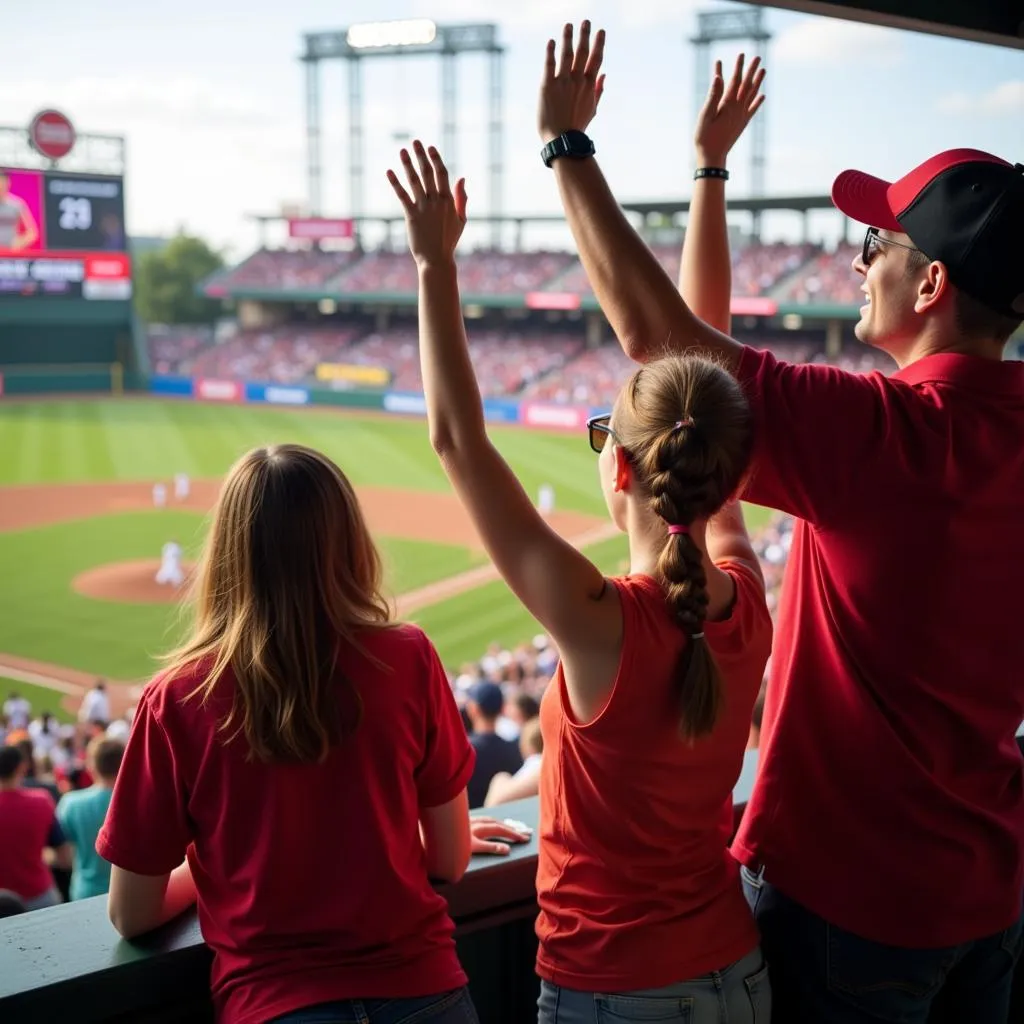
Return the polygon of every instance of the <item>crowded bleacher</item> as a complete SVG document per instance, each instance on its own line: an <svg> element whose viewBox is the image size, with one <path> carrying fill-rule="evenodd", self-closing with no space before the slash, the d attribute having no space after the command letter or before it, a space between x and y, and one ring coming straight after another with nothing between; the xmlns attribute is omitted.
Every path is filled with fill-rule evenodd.
<svg viewBox="0 0 1024 1024"><path fill-rule="evenodd" d="M235 267L219 273L209 283L218 293L251 290L282 291L322 288L342 296L364 293L412 293L417 287L415 263L405 250L327 251L312 249L261 249ZM735 296L780 298L812 304L856 302L858 283L850 265L857 249L843 242L832 250L815 243L750 243L737 247L733 255L733 292ZM592 294L583 267L574 253L554 250L512 251L481 249L459 254L464 293L474 295L509 295L545 291L588 296ZM673 281L679 276L680 245L654 244L651 248Z"/></svg>

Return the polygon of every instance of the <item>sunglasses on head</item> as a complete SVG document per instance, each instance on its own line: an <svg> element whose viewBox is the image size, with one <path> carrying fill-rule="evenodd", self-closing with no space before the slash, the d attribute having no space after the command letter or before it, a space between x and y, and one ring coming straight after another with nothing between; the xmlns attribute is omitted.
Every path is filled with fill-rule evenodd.
<svg viewBox="0 0 1024 1024"><path fill-rule="evenodd" d="M588 418L587 425L590 446L594 452L599 453L603 450L606 442L609 437L617 441L618 439L610 427L610 414L604 414Z"/></svg>
<svg viewBox="0 0 1024 1024"><path fill-rule="evenodd" d="M867 227L862 247L861 259L864 266L869 266L882 246L887 245L897 247L913 252L922 252L918 248L891 240L880 236L878 227Z"/></svg>

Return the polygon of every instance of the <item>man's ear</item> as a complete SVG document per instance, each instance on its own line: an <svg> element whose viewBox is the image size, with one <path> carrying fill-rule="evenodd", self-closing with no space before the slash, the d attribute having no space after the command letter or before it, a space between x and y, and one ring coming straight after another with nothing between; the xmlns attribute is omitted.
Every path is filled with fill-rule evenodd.
<svg viewBox="0 0 1024 1024"><path fill-rule="evenodd" d="M625 492L629 489L632 474L630 464L626 450L620 446L617 445L614 450L615 462L615 481L614 490Z"/></svg>
<svg viewBox="0 0 1024 1024"><path fill-rule="evenodd" d="M924 275L919 282L915 303L915 312L922 314L932 311L943 301L952 295L953 285L945 264L938 261L932 261L928 266Z"/></svg>

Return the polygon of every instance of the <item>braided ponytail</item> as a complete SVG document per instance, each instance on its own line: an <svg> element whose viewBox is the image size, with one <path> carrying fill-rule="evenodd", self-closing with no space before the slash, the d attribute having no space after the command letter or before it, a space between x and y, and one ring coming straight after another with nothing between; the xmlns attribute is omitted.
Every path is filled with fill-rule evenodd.
<svg viewBox="0 0 1024 1024"><path fill-rule="evenodd" d="M688 638L676 674L681 736L691 742L712 732L725 700L722 681L712 652L703 635L709 600L702 553L687 530L692 521L712 516L738 488L749 459L751 435L749 408L738 382L711 360L693 356L661 359L640 369L623 389L614 417L616 432L631 456L638 482L644 490L652 512L670 527L655 569L671 613Z"/></svg>

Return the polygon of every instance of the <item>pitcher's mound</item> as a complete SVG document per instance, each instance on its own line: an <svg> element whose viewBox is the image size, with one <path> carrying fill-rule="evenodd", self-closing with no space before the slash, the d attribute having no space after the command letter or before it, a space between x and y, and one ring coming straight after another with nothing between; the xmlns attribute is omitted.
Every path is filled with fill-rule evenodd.
<svg viewBox="0 0 1024 1024"><path fill-rule="evenodd" d="M179 585L157 583L155 578L160 565L159 559L152 559L109 564L96 567L83 572L72 581L73 589L80 594L95 599L125 603L173 603L181 598L193 570L192 563L183 563L182 568L186 579Z"/></svg>

